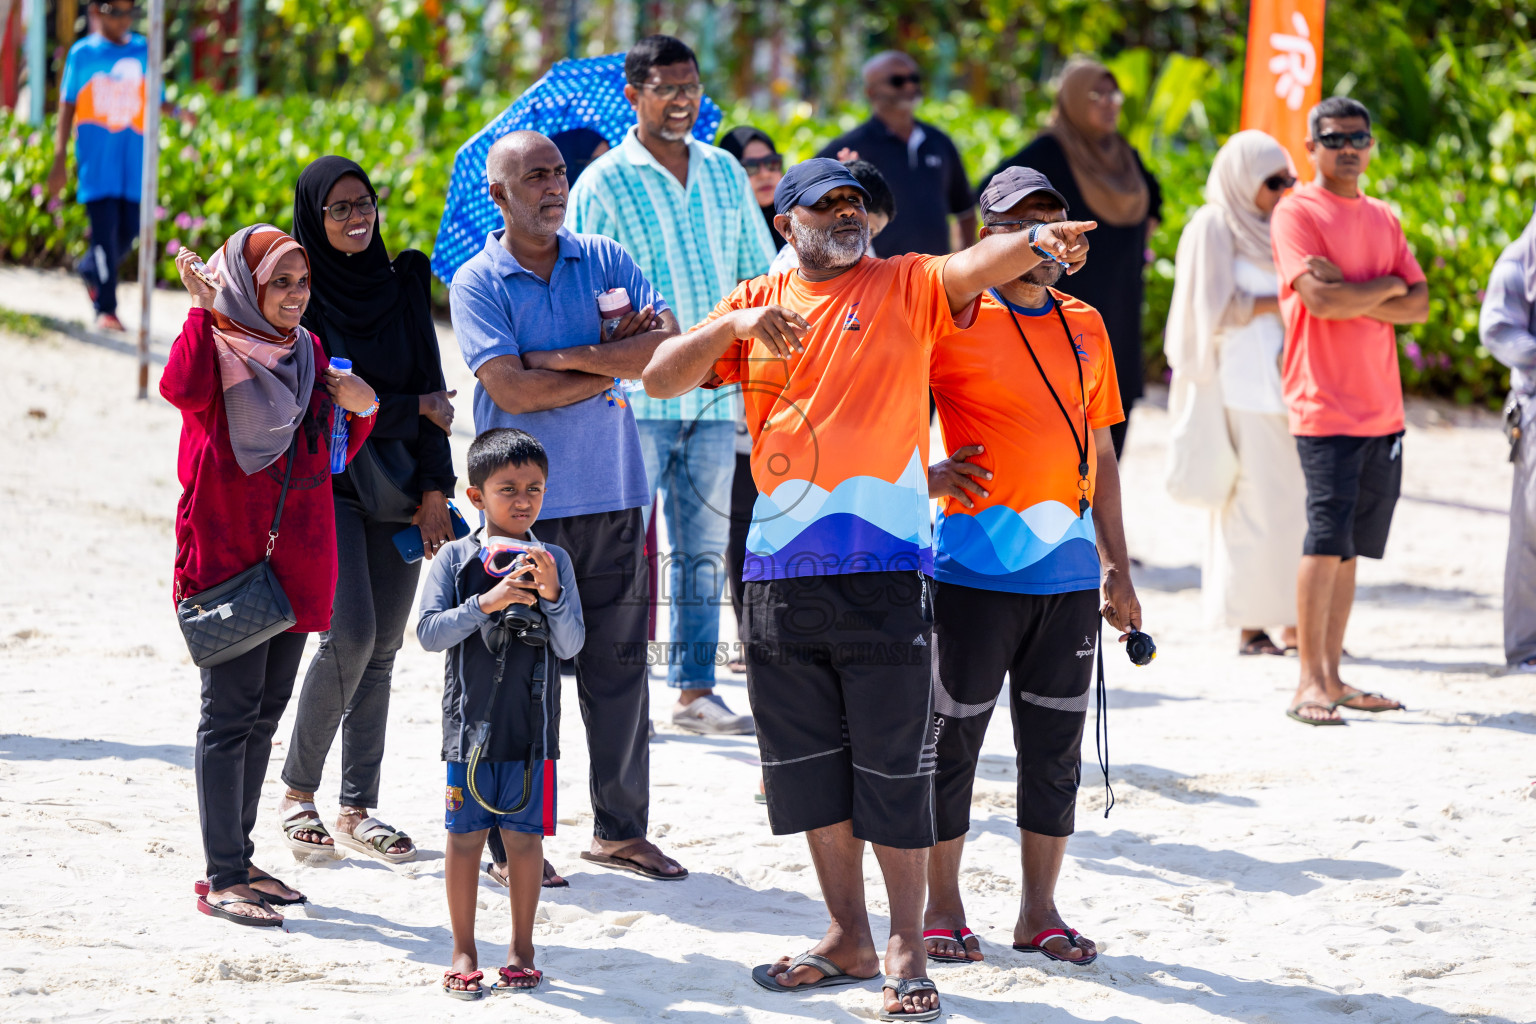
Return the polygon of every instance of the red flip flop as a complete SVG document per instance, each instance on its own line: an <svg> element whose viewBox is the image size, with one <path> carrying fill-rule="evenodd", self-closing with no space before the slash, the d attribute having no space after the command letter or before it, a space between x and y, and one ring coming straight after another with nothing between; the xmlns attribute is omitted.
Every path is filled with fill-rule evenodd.
<svg viewBox="0 0 1536 1024"><path fill-rule="evenodd" d="M1030 943L1013 943L1012 948L1017 951L1029 953L1038 952L1055 961L1084 966L1094 961L1098 955L1097 951L1082 959L1072 959L1056 955L1041 944L1046 940L1057 936L1064 937L1073 948L1084 948L1078 944L1079 932L1069 928L1051 928L1043 931L1034 936Z"/></svg>
<svg viewBox="0 0 1536 1024"><path fill-rule="evenodd" d="M542 972L536 969L526 968L514 968L510 966L504 966L498 969L500 980L494 983L489 987L489 991L498 993L531 991L538 987L542 979ZM531 979L533 984L517 984Z"/></svg>
<svg viewBox="0 0 1536 1024"><path fill-rule="evenodd" d="M977 938L968 927L953 930L945 929L930 929L924 931L922 937L926 945L926 941L931 938L955 941L964 949L966 939ZM967 956L954 956L946 954L938 954L928 949L927 954L929 961L944 963L963 963L967 964L982 962L973 960Z"/></svg>

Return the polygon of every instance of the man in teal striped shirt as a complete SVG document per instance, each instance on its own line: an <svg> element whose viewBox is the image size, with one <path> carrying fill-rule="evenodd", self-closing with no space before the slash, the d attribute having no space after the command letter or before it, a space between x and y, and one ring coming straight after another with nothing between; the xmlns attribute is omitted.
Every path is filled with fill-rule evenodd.
<svg viewBox="0 0 1536 1024"><path fill-rule="evenodd" d="M576 232L608 236L625 247L645 276L666 299L685 329L703 321L738 282L765 273L774 254L771 239L745 173L734 156L693 138L703 90L694 53L678 39L657 35L638 40L625 57L626 95L639 119L620 145L592 163L570 191L569 225ZM673 724L701 733L752 733L751 716L733 714L714 692L720 609L725 577L738 398L733 389L711 392L697 389L679 398L655 400L638 390L631 393L651 495L664 491L670 553L664 593L671 605L668 683L681 691L673 713Z"/></svg>

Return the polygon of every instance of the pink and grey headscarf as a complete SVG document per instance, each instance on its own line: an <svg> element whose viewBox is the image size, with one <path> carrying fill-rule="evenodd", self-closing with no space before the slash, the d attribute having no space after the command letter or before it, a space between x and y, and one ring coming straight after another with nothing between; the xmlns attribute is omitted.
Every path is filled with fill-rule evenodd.
<svg viewBox="0 0 1536 1024"><path fill-rule="evenodd" d="M213 309L214 338L232 449L242 470L250 476L273 464L286 450L308 406L315 382L314 355L309 333L301 326L284 332L270 324L261 311L262 300L279 259L291 252L305 253L298 242L271 224L257 224L234 233L208 263L220 285Z"/></svg>

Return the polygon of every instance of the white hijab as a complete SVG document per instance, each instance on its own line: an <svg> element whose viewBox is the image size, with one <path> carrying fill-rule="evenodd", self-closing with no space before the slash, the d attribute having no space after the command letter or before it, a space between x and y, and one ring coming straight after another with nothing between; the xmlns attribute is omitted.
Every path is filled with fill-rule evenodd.
<svg viewBox="0 0 1536 1024"><path fill-rule="evenodd" d="M1196 211L1181 234L1177 249L1175 283L1165 335L1165 354L1173 371L1198 382L1212 380L1217 370L1215 341L1236 292L1234 260L1241 257L1273 273L1269 218L1258 209L1254 198L1263 180L1277 173L1295 173L1288 153L1275 139L1258 130L1245 130L1232 135L1216 156L1205 187L1207 204Z"/></svg>

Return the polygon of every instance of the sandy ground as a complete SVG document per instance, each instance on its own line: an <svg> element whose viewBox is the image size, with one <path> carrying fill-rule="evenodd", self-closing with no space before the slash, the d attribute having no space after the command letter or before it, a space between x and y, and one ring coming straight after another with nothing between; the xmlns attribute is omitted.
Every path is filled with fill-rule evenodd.
<svg viewBox="0 0 1536 1024"><path fill-rule="evenodd" d="M177 415L162 401L135 402L133 360L122 348L54 334L35 340L0 334L4 553L0 601L0 1020L16 1021L472 1020L514 1012L539 1021L873 1020L878 1000L872 985L801 996L768 994L749 981L750 966L809 946L826 920L802 840L771 836L753 796L757 774L752 740L683 735L666 724L667 687L653 679L653 835L694 872L684 884L656 883L583 867L577 856L590 830L585 747L574 702L566 707L559 834L546 847L573 887L545 894L535 936L547 982L536 994L456 1004L436 990L451 945L442 892L438 710L441 662L408 639L397 665L382 814L417 837L423 857L397 869L355 856L321 866L297 865L277 841L277 777L293 715L280 727L256 836L259 862L310 894L282 932L239 928L196 914L190 885L202 872L191 762L199 686L170 613ZM1499 615L1508 471L1492 419L1416 405L1406 443L1406 488L1386 560L1363 565L1348 678L1405 700L1411 713L1351 717L1349 729L1306 729L1283 718L1295 661L1235 657L1235 636L1200 622L1198 592L1203 516L1169 503L1158 484L1166 417L1154 406L1137 411L1126 466L1129 529L1147 621L1162 655L1144 670L1110 659L1112 777L1118 802L1108 821L1092 750L1087 750L1079 817L1060 885L1061 909L1105 954L1087 969L1049 963L1007 948L1021 887L1007 716L995 718L984 753L962 883L988 961L968 967L933 966L950 1019L1001 1022L1286 1022L1526 1022L1536 1019L1536 928L1532 892L1536 710L1531 678L1502 676ZM61 276L0 271L0 305L77 318L84 312L77 286ZM504 890L481 887L481 964L494 967L508 934ZM884 895L871 857L867 876L877 938L885 937ZM466 388L455 442L461 458L470 422ZM321 808L334 814L335 749ZM468 376L444 334L450 378ZM721 692L744 706L743 681L731 677Z"/></svg>

